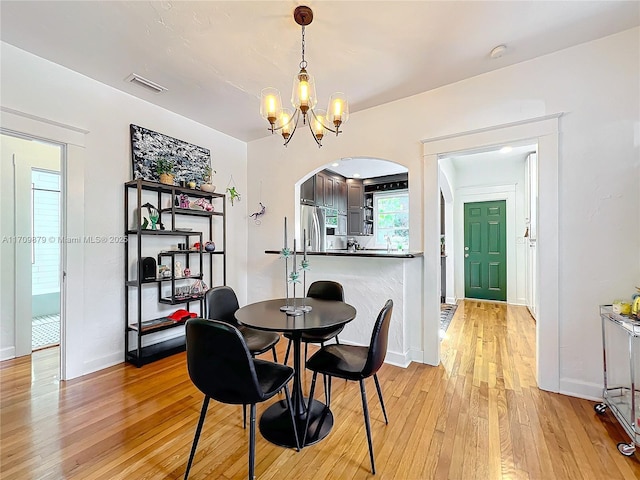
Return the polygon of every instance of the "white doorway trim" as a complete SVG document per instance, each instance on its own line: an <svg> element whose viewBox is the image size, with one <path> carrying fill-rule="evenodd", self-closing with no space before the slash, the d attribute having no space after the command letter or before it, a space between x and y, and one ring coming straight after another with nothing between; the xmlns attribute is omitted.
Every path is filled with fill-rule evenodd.
<svg viewBox="0 0 640 480"><path fill-rule="evenodd" d="M456 152L528 140L538 143L539 195L538 216L539 220L538 241L538 278L545 278L543 285L538 281L539 300L536 339L537 382L540 389L559 392L559 261L558 214L559 186L558 178L559 162L559 120L562 113L430 139L423 140L424 169L424 263L425 267L423 341L425 363L437 365L440 359L440 344L438 333L440 278L435 272L439 271L439 188L438 158Z"/></svg>
<svg viewBox="0 0 640 480"><path fill-rule="evenodd" d="M62 202L61 235L67 238L84 238L84 157L85 137L90 131L81 128L65 124L12 109L1 107L0 130L4 133L28 139L34 139L64 145L61 169L63 197ZM84 246L81 241L76 243L63 243L61 255L61 263L63 275L61 282L60 369L60 378L64 380L74 378L83 374L83 360L84 356L82 339L83 335L84 297L82 293L84 289Z"/></svg>

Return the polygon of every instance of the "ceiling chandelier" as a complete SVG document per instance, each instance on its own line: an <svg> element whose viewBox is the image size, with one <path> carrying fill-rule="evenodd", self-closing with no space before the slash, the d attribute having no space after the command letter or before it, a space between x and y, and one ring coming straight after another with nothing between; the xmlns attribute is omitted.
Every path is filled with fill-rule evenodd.
<svg viewBox="0 0 640 480"><path fill-rule="evenodd" d="M314 78L306 71L307 64L305 57L305 28L313 21L313 13L310 7L304 6L297 6L294 11L293 16L296 23L302 27L301 47L302 55L299 72L294 78L291 100L294 109L293 114L289 109L283 108L279 91L273 87L264 88L261 93L261 116L269 122L269 129L272 134L279 130L284 140L284 147L288 144L297 129L300 118L302 116L302 124L308 126L316 143L321 147L325 130L338 135L343 132L339 128L348 120L349 114L348 103L344 94L340 92L335 93L330 97L327 111L315 109L317 101Z"/></svg>

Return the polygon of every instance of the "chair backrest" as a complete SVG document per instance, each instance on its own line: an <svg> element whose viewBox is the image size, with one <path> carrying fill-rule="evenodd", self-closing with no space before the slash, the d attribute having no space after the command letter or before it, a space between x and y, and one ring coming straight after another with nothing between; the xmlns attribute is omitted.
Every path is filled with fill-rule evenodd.
<svg viewBox="0 0 640 480"><path fill-rule="evenodd" d="M205 295L206 312L206 318L213 320L219 320L235 326L239 325L234 315L239 308L238 300L233 288L226 286L219 286L211 288Z"/></svg>
<svg viewBox="0 0 640 480"><path fill-rule="evenodd" d="M322 280L313 282L309 287L307 293L307 297L329 300L344 301L344 290L342 285L339 282Z"/></svg>
<svg viewBox="0 0 640 480"><path fill-rule="evenodd" d="M379 313L373 329L370 345L366 362L362 374L366 377L375 374L383 364L387 349L388 341L388 332L393 309L393 301L389 298Z"/></svg>
<svg viewBox="0 0 640 480"><path fill-rule="evenodd" d="M258 382L253 360L241 334L234 326L222 321L194 318L186 321L186 344L188 373L195 386L204 394L222 403L239 404L247 404L256 403L262 399L262 393Z"/></svg>

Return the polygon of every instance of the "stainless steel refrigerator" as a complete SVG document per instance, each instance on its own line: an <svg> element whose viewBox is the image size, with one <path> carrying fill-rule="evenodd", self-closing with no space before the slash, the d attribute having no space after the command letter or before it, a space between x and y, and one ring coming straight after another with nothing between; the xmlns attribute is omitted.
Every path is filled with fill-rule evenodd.
<svg viewBox="0 0 640 480"><path fill-rule="evenodd" d="M323 208L309 205L301 205L301 227L300 238L303 239L303 233L306 229L307 247L307 251L322 252L326 251L326 233L325 212Z"/></svg>

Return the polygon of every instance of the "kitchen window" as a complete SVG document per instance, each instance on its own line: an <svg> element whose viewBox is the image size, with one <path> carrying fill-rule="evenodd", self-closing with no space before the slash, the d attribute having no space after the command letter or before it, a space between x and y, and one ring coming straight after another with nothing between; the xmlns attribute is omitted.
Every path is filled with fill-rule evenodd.
<svg viewBox="0 0 640 480"><path fill-rule="evenodd" d="M374 212L374 224L375 248L381 248L386 249L389 244L392 250L407 250L409 243L409 203L408 190L397 190L388 192L374 193L373 200Z"/></svg>

